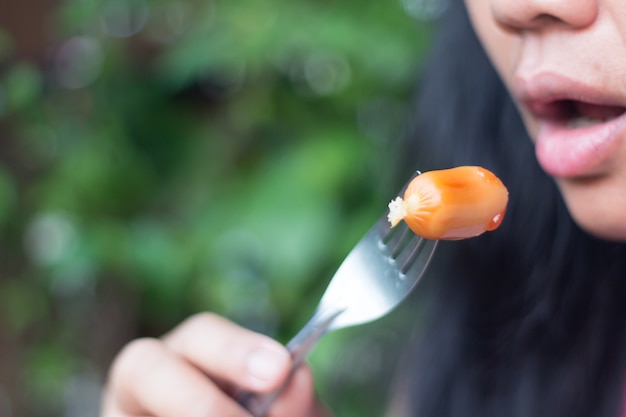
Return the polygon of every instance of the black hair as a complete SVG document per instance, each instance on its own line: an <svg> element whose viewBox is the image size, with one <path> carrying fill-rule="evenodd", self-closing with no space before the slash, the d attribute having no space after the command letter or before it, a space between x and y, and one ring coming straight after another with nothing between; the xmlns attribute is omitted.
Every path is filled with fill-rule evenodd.
<svg viewBox="0 0 626 417"><path fill-rule="evenodd" d="M424 170L463 165L481 165L491 170L504 181L510 192L509 206L502 227L475 239L442 243L427 278L428 284L420 301L429 300L429 307L412 358L412 382L409 386L413 416L426 417L546 417L619 416L623 401L626 349L626 245L603 241L586 234L572 220L552 179L542 172L536 161L533 148L514 105L474 34L462 1L454 0L443 18L427 64L421 76L409 163Z"/></svg>

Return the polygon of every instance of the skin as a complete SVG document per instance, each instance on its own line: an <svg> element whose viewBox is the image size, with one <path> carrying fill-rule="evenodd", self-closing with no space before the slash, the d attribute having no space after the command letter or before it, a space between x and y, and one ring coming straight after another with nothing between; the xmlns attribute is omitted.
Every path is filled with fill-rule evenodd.
<svg viewBox="0 0 626 417"><path fill-rule="evenodd" d="M626 14L623 0L465 0L472 24L502 80L510 91L532 140L536 143L542 119L527 106L520 93L520 87L545 75L563 77L590 88L596 93L611 97L613 104L626 106ZM626 148L626 135L623 129L609 158L604 159L591 170L575 175L554 176L574 220L582 227L598 237L621 241L626 240Z"/></svg>
<svg viewBox="0 0 626 417"><path fill-rule="evenodd" d="M104 394L101 417L250 417L249 413L238 405L230 395L237 387L257 392L267 392L279 386L289 371L290 357L285 348L274 340L243 328L225 319L210 313L203 313L191 317L160 339L139 339L132 342L122 350L112 365L108 383ZM312 373L308 366L301 366L294 375L289 385L271 409L267 417L330 417L329 413L314 395ZM249 368L250 362L265 365Z"/></svg>
<svg viewBox="0 0 626 417"><path fill-rule="evenodd" d="M288 373L290 358L285 348L273 340L240 327L220 317L208 313L193 316L160 339L142 339L132 342L120 352L112 367L104 396L101 417L239 417L250 416L230 397L235 386L258 392L266 392L278 386ZM532 141L537 142L543 117L528 107L519 88L543 75L563 77L590 88L602 96L610 95L613 104L626 107L626 9L622 0L465 0L474 27L496 69L513 96ZM626 140L621 133L609 157L581 173L554 176L573 217L583 228L600 237L613 240L626 240ZM308 367L303 366L296 373L292 381L271 410L268 417L328 417L328 413L314 396L312 373ZM264 366L254 372L247 365L257 352L265 353Z"/></svg>

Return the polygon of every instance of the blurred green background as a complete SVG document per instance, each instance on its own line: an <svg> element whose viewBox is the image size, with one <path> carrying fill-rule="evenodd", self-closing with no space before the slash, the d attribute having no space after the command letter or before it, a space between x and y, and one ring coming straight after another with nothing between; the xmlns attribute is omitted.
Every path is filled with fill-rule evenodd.
<svg viewBox="0 0 626 417"><path fill-rule="evenodd" d="M0 417L96 417L99 395L111 359L124 344L138 336L159 336L192 313L210 310L285 342L306 321L337 264L385 208L398 171L392 154L405 130L422 56L428 45L431 23L443 6L440 0L56 0L0 0ZM404 326L384 321L328 335L311 356L321 393L339 416L380 416L387 401Z"/></svg>

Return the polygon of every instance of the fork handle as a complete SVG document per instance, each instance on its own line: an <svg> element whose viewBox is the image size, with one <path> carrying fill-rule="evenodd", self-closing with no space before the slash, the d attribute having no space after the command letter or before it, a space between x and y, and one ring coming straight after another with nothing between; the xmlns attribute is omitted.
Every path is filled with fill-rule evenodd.
<svg viewBox="0 0 626 417"><path fill-rule="evenodd" d="M302 364L308 354L321 338L329 329L336 317L344 311L342 310L333 311L329 315L328 311L318 310L299 332L292 338L286 346L292 357L292 364L288 375L283 383L276 389L267 393L254 393L247 391L240 392L236 397L238 402L245 408L255 417L263 417L288 384L297 368Z"/></svg>

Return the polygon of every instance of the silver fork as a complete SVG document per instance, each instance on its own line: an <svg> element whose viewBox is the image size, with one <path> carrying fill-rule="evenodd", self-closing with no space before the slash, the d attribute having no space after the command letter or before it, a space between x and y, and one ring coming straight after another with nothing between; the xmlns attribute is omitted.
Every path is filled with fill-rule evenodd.
<svg viewBox="0 0 626 417"><path fill-rule="evenodd" d="M370 322L387 314L405 299L422 277L432 257L438 241L424 239L416 235L403 223L391 229L385 213L357 244L344 260L328 285L312 317L287 345L293 359L291 373L295 371L322 336L329 331ZM289 379L288 377L284 384L276 390L266 394L245 393L239 396L238 401L256 417L263 417L274 401L285 387Z"/></svg>

